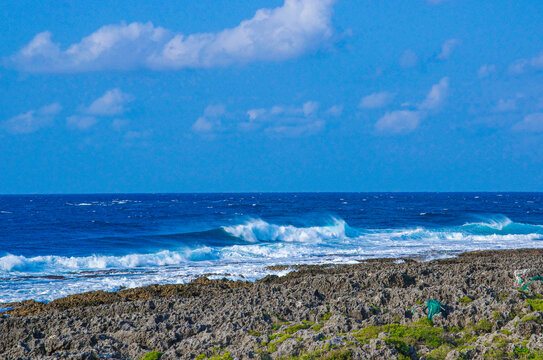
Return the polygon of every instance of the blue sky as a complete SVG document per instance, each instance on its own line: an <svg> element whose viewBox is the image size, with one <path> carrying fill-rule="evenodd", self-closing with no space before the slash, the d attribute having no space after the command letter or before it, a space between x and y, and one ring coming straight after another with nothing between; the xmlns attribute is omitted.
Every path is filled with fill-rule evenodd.
<svg viewBox="0 0 543 360"><path fill-rule="evenodd" d="M543 1L468 0L374 1L321 0L183 1L111 2L23 1L0 3L0 58L0 193L174 192L293 191L543 191Z"/></svg>

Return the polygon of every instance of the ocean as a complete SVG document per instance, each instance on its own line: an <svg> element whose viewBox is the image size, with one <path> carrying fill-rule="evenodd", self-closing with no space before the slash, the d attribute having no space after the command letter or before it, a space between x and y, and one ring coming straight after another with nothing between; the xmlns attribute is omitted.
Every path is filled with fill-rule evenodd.
<svg viewBox="0 0 543 360"><path fill-rule="evenodd" d="M254 280L270 274L284 275L288 270L274 271L266 269L271 265L356 263L364 259L383 257L414 257L425 260L454 256L465 251L494 249L543 248L543 193L262 193L228 194L116 194L94 195L0 195L0 303L31 299L47 301L71 294L94 290L115 290L152 284L186 283L198 276L205 275L211 278Z"/></svg>

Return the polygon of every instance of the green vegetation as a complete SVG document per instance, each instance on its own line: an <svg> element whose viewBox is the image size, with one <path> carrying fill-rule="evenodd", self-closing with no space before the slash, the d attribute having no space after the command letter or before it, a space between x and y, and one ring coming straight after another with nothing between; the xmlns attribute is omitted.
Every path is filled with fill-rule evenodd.
<svg viewBox="0 0 543 360"><path fill-rule="evenodd" d="M499 297L502 301L506 301L508 298L507 294L503 293L501 293L500 292Z"/></svg>
<svg viewBox="0 0 543 360"><path fill-rule="evenodd" d="M222 350L219 348L214 348L213 350L213 354L209 357L208 358L205 354L201 354L199 355L194 359L199 360L233 360L230 352L226 352L222 353Z"/></svg>
<svg viewBox="0 0 543 360"><path fill-rule="evenodd" d="M492 331L492 324L489 320L485 319L481 319L477 324L471 326L473 330L474 331L478 334L483 333L488 333Z"/></svg>
<svg viewBox="0 0 543 360"><path fill-rule="evenodd" d="M313 331L317 332L321 330L324 325L319 323L320 324L315 324L312 328Z"/></svg>
<svg viewBox="0 0 543 360"><path fill-rule="evenodd" d="M538 350L532 351L522 344L521 346L516 346L512 352L507 352L505 347L494 348L489 351L484 356L485 359L511 359L534 360L543 360L543 351Z"/></svg>
<svg viewBox="0 0 543 360"><path fill-rule="evenodd" d="M468 296L465 296L460 298L459 297L458 302L461 303L463 305L467 305L472 302L473 302L473 300L472 298Z"/></svg>
<svg viewBox="0 0 543 360"><path fill-rule="evenodd" d="M364 344L369 342L372 339L377 338L380 333L387 333L384 339L387 344L394 346L400 352L405 355L407 354L409 347L419 344L424 344L431 349L436 349L445 343L444 329L433 327L428 319L425 319L408 325L398 324L392 324L377 326L370 326L361 330L353 335L358 341Z"/></svg>
<svg viewBox="0 0 543 360"><path fill-rule="evenodd" d="M302 324L297 324L289 327L284 331L288 334L293 334L300 330L309 328L311 326L309 323L306 323Z"/></svg>
<svg viewBox="0 0 543 360"><path fill-rule="evenodd" d="M248 331L248 334L252 336L256 336L259 337L263 334L261 332L257 331Z"/></svg>
<svg viewBox="0 0 543 360"><path fill-rule="evenodd" d="M152 351L144 355L140 360L159 360L161 357L163 353L161 352L156 351Z"/></svg>
<svg viewBox="0 0 543 360"><path fill-rule="evenodd" d="M347 349L335 349L329 345L310 353L304 353L298 356L285 358L284 360L352 360L352 352Z"/></svg>
<svg viewBox="0 0 543 360"><path fill-rule="evenodd" d="M426 355L425 358L429 360L444 360L449 352L454 349L453 348L452 346L448 344L444 344L439 347Z"/></svg>
<svg viewBox="0 0 543 360"><path fill-rule="evenodd" d="M543 311L543 300L539 299L525 299L526 303L529 304L529 305L533 312L534 311Z"/></svg>
<svg viewBox="0 0 543 360"><path fill-rule="evenodd" d="M542 323L543 322L542 319L538 316L534 314L530 314L528 315L524 315L526 316L522 317L521 322L534 321L538 323Z"/></svg>
<svg viewBox="0 0 543 360"><path fill-rule="evenodd" d="M224 352L226 353L214 355L208 358L208 360L232 360L231 353L229 352Z"/></svg>
<svg viewBox="0 0 543 360"><path fill-rule="evenodd" d="M278 333L280 334L275 334L271 336L270 335L270 340L275 340L267 344L267 349L269 353L274 353L277 349L277 345L280 344L289 338L292 338L292 335L288 334L284 334Z"/></svg>
<svg viewBox="0 0 543 360"><path fill-rule="evenodd" d="M321 322L325 322L329 320L331 318L332 314L331 312L326 312L328 313L324 313L321 317L320 320Z"/></svg>

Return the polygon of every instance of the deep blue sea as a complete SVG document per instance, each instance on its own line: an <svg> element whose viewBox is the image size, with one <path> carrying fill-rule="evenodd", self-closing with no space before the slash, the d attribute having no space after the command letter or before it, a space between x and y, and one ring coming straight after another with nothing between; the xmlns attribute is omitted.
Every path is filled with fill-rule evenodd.
<svg viewBox="0 0 543 360"><path fill-rule="evenodd" d="M253 193L249 194L144 194L0 196L0 303L32 298L37 300L46 301L70 294L93 290L117 290L122 287L134 287L157 283L185 283L204 273L212 278L257 279L270 273L283 274L266 270L267 266L277 264L353 263L366 258L415 256L424 260L451 256L469 250L543 247L543 193Z"/></svg>

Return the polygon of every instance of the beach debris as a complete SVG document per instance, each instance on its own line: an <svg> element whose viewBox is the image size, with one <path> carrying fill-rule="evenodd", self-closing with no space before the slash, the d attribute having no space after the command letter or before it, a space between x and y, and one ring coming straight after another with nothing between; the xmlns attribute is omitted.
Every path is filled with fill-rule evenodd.
<svg viewBox="0 0 543 360"><path fill-rule="evenodd" d="M526 275L530 270L531 269L520 269L514 271L514 281L516 285L521 286L521 290L523 291L527 291L530 284L534 281L543 281L543 276L534 276L527 280Z"/></svg>
<svg viewBox="0 0 543 360"><path fill-rule="evenodd" d="M514 281L516 285L520 286L525 282L525 278L526 274L530 269L520 269L514 271L514 277L513 281Z"/></svg>
<svg viewBox="0 0 543 360"><path fill-rule="evenodd" d="M528 286L534 281L543 281L543 276L535 276L531 278L527 283L523 285L521 289L524 290L528 290Z"/></svg>
<svg viewBox="0 0 543 360"><path fill-rule="evenodd" d="M427 316L430 321L433 321L433 316L442 313L445 317L446 313L445 305L441 304L438 300L432 299L428 299L427 303L425 308L429 310L428 311Z"/></svg>

